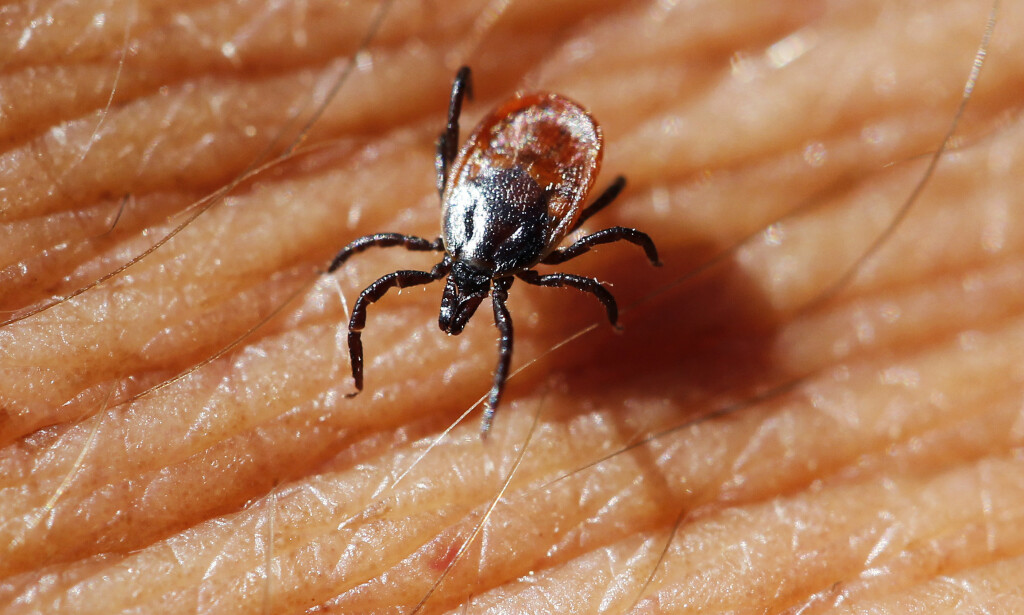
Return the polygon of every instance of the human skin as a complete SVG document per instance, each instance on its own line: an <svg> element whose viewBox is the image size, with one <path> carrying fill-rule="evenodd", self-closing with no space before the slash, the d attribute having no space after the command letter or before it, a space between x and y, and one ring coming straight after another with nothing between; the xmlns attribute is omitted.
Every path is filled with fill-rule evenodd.
<svg viewBox="0 0 1024 615"><path fill-rule="evenodd" d="M111 280L69 301L0 328L0 604L5 612L409 612L445 574L421 612L1020 612L1024 564L1023 424L1024 254L1024 132L1018 94L1024 84L1024 6L1003 3L985 66L951 146L908 214L848 282L843 275L892 223L952 122L991 8L981 2L752 3L719 1L688 4L511 2L508 7L398 2L295 156L234 187L244 172L288 147L369 29L377 4L89 3L48 7L8 5L3 33L2 306L14 311L65 296L130 259L198 212L181 233ZM396 230L433 238L439 230L432 154L455 68L474 67L476 98L466 104L463 136L484 112L519 88L557 91L585 104L604 128L605 156L598 191L622 173L630 181L622 197L585 228L626 225L650 232L666 266L652 269L633 245L610 245L558 267L608 282L624 308L624 333L613 333L596 301L575 291L513 285L509 306L516 327L514 369L542 357L511 380L491 433L481 439L478 410L426 452L437 436L488 389L497 351L487 301L461 337L447 338L436 327L441 284L395 292L371 307L366 331L366 390L351 400L345 311L362 287L396 268L428 268L439 257L390 249L362 253L330 277L315 277L341 246L364 233ZM187 206L224 186L235 188L208 208ZM199 368L153 392L131 398L195 366ZM207 365L203 362L240 336L244 341ZM593 323L593 330L545 353ZM502 500L490 507L514 467Z"/></svg>

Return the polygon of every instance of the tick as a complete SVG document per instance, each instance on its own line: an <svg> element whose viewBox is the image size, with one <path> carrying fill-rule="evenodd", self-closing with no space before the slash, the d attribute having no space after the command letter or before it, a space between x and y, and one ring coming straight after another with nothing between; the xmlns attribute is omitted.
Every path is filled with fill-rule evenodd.
<svg viewBox="0 0 1024 615"><path fill-rule="evenodd" d="M458 152L459 120L464 96L472 97L470 68L459 69L451 91L447 125L438 140L435 162L438 191L442 200L441 236L434 240L397 233L378 233L356 239L334 256L327 273L337 271L352 255L372 247L402 246L409 250L445 252L442 260L429 271L401 270L383 276L363 290L354 304L349 324L348 343L356 394L363 389L363 350L361 338L368 307L391 289L431 283L447 277L438 320L440 329L451 336L460 334L484 298L490 293L495 323L500 335L498 361L483 417L482 434L488 431L500 401L509 370L513 348L513 324L505 303L515 278L529 284L548 287L568 286L591 294L604 305L610 323L618 329L618 307L612 294L598 280L566 273L540 274L532 268L538 264L560 264L588 251L593 246L623 240L640 246L652 264L660 265L655 245L647 234L632 228L612 227L590 234L561 249L559 243L588 219L614 201L626 184L621 175L587 207L582 206L596 179L602 159L602 131L596 122L582 106L556 93L517 94L484 117Z"/></svg>

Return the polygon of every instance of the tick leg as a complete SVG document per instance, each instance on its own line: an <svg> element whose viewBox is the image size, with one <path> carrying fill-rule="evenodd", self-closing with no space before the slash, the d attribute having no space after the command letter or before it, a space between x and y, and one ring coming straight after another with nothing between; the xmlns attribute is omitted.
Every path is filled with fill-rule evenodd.
<svg viewBox="0 0 1024 615"><path fill-rule="evenodd" d="M505 304L508 296L508 290L512 284L514 278L501 278L494 281L491 294L495 323L500 334L499 345L499 356L492 386L484 412L481 428L481 434L485 435L489 430L502 395L511 362L513 347L513 327L511 317Z"/></svg>
<svg viewBox="0 0 1024 615"><path fill-rule="evenodd" d="M356 392L347 396L351 397L363 389L363 349L361 341L361 331L365 325L367 307L384 296L388 290L395 287L402 288L430 283L445 276L450 268L450 261L446 258L429 272L412 270L399 271L383 276L362 291L354 306L349 324L348 341L352 371Z"/></svg>
<svg viewBox="0 0 1024 615"><path fill-rule="evenodd" d="M586 252L593 246L624 240L639 246L643 248L648 258L653 265L657 266L661 265L654 243L646 233L628 227L612 227L597 232L582 238L566 248L555 250L540 262L547 264L556 264L564 262Z"/></svg>
<svg viewBox="0 0 1024 615"><path fill-rule="evenodd" d="M583 210L578 219L568 232L573 232L579 228L592 216L606 207L616 199L626 185L626 180L624 176L618 176L608 188L590 205Z"/></svg>
<svg viewBox="0 0 1024 615"><path fill-rule="evenodd" d="M380 233L361 237L353 241L340 251L334 258L327 269L327 273L334 273L350 256L373 247L388 247L400 245L411 251L444 251L443 241L440 237L432 241L419 237L395 233Z"/></svg>
<svg viewBox="0 0 1024 615"><path fill-rule="evenodd" d="M435 165L437 173L437 184L438 192L443 194L447 180L448 172L457 153L459 137L459 120L463 98L467 96L471 99L473 98L472 91L471 72L468 66L464 66L458 71L452 87L447 123L445 131L441 133L437 143L437 152L435 160Z"/></svg>
<svg viewBox="0 0 1024 615"><path fill-rule="evenodd" d="M612 294L601 284L597 280L576 275L563 273L556 273L543 276L532 270L528 270L515 274L522 280L532 285L548 287L558 287L569 286L594 295L605 307L609 321L615 329L620 329L618 322L618 312L616 300Z"/></svg>

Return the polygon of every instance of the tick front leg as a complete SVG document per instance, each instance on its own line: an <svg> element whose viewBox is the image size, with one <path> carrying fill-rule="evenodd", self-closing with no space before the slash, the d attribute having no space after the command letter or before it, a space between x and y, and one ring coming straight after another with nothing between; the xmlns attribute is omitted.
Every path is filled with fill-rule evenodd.
<svg viewBox="0 0 1024 615"><path fill-rule="evenodd" d="M618 312L616 300L612 294L601 284L597 280L576 275L563 273L556 273L542 276L530 269L516 274L522 280L533 285L547 287L560 287L569 286L593 295L604 305L610 324L617 329L622 329L618 324Z"/></svg>
<svg viewBox="0 0 1024 615"><path fill-rule="evenodd" d="M567 247L554 251L541 261L545 264L556 264L565 262L588 251L593 246L620 241L627 241L643 248L652 265L661 266L655 245L651 239L646 233L628 227L611 227L584 237Z"/></svg>
<svg viewBox="0 0 1024 615"><path fill-rule="evenodd" d="M429 272L412 270L399 271L383 276L362 291L354 305L349 324L348 341L353 378L356 390L347 397L352 397L363 389L363 349L361 341L361 331L365 325L367 307L384 296L389 289L396 287L401 288L433 282L447 274L450 267L446 258Z"/></svg>
<svg viewBox="0 0 1024 615"><path fill-rule="evenodd" d="M508 296L508 290L512 284L514 278L502 278L494 281L491 294L495 323L500 335L499 342L499 355L492 386L484 412L481 428L481 435L485 436L490 428L497 408L502 396L511 362L513 347L513 327L510 314L505 304Z"/></svg>
<svg viewBox="0 0 1024 615"><path fill-rule="evenodd" d="M332 273L342 266L350 256L373 247L388 247L400 245L411 251L444 251L443 241L440 237L432 241L420 237L395 233L379 233L361 237L351 242L336 255L327 269L327 273Z"/></svg>

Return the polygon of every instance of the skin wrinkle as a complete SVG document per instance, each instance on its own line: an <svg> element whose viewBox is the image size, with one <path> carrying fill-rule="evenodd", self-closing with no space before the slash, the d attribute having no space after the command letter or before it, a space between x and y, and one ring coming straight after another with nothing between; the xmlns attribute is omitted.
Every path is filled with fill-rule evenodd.
<svg viewBox="0 0 1024 615"><path fill-rule="evenodd" d="M949 123L990 7L978 2L889 3L837 2L808 8L790 3L709 2L673 5L518 2L507 5L468 55L445 61L484 16L480 6L397 2L369 53L310 136L311 151L249 182L136 267L75 301L0 330L0 582L0 611L405 612L421 598L500 488L543 400L544 414L508 492L463 563L452 571L422 612L496 612L623 612L638 598L681 510L684 518L636 611L909 612L1015 611L1024 556L1020 446L1024 268L1019 179L1024 168L1024 130L1016 94L1024 83L1024 16L1018 3L1004 3L986 66L950 153L907 220L836 301L800 313L877 236L916 182ZM162 215L235 178L274 137L332 61L358 45L373 14L365 5L309 3L280 20L281 6L117 5L64 4L66 28L44 24L0 74L5 130L0 222L18 236L2 274L4 310L63 294L139 252L175 224ZM465 103L462 133L521 84L561 93L584 104L605 130L605 160L591 199L621 172L630 181L622 197L585 226L591 231L621 223L652 233L667 267L653 271L631 246L606 246L557 268L610 282L623 307L666 285L752 232L753 239L710 272L627 311L621 337L603 325L511 380L488 441L479 440L477 412L391 488L431 438L489 388L496 334L486 306L458 339L436 331L440 284L390 295L370 309L366 330L366 390L353 401L343 338L347 319L334 284L350 302L367 282L398 268L428 269L436 255L382 249L357 256L250 337L245 346L130 406L123 400L209 356L274 308L351 238L381 230L436 237L439 215L432 160L454 68L472 64L477 98ZM517 334L513 370L603 314L588 296L518 284L508 299ZM575 474L571 472L632 442L804 375L794 391L689 429L682 429ZM33 66L66 74L72 84L22 97L9 95ZM131 13L131 46L99 141L80 158L110 93ZM79 230L76 221L102 228L128 192L133 199L109 237ZM51 511L45 507L86 446L89 451ZM48 130L71 121L64 151ZM270 591L266 590L268 526L273 528ZM111 16L102 28L85 27L100 10ZM175 12L186 11L191 30L173 27Z"/></svg>

